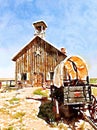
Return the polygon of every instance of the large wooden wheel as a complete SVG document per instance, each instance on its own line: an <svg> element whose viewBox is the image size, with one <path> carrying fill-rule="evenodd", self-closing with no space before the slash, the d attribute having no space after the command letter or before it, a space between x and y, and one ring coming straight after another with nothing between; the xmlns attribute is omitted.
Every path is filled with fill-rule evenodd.
<svg viewBox="0 0 97 130"><path fill-rule="evenodd" d="M91 118L95 121L97 121L97 103L96 99L93 95L91 96L92 102L89 106L89 110Z"/></svg>

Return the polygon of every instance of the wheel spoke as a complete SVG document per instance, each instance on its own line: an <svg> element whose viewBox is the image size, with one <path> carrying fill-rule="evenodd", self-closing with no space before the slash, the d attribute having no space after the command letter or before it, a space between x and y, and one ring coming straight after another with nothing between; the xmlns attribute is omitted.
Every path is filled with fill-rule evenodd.
<svg viewBox="0 0 97 130"><path fill-rule="evenodd" d="M97 111L96 98L92 95L91 99L92 97L92 103L93 104L89 105L89 109L90 115L93 120L96 120L97 118Z"/></svg>

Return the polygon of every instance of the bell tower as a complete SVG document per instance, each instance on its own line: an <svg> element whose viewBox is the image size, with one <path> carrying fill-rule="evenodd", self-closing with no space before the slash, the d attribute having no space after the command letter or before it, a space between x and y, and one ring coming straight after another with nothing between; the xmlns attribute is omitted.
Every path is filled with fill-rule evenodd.
<svg viewBox="0 0 97 130"><path fill-rule="evenodd" d="M47 26L44 21L41 21L33 23L34 29L35 29L34 36L38 36L44 39L45 37L45 31L47 27Z"/></svg>

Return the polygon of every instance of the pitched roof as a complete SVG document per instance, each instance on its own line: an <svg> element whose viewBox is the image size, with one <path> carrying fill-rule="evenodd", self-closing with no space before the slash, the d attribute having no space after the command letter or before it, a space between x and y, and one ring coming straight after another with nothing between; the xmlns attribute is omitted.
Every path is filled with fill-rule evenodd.
<svg viewBox="0 0 97 130"><path fill-rule="evenodd" d="M43 26L43 29L47 28L47 26L44 21L37 21L39 22L34 22L33 24L36 29L38 28L36 27Z"/></svg>
<svg viewBox="0 0 97 130"><path fill-rule="evenodd" d="M18 60L16 59L18 58L23 54L24 54L26 50L27 50L34 40L38 39L42 40L48 44L48 46L50 46L52 48L56 49L60 54L65 56L65 57L67 56L60 51L60 50L55 47L50 43L47 41L46 41L40 37L39 36L35 36L32 40L23 47L12 59L14 61Z"/></svg>

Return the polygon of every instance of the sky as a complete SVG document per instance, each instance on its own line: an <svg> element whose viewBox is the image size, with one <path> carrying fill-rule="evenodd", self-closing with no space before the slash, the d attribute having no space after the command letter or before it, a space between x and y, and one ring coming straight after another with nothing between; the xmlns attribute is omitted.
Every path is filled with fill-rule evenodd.
<svg viewBox="0 0 97 130"><path fill-rule="evenodd" d="M77 55L81 57L86 61L88 68L90 77L97 77L97 0L0 0L0 56L1 60L0 65L0 78L13 78L15 75L15 62L12 61L12 58L33 38L34 34L34 29L32 25L35 21L39 21L41 20L45 21L48 27L46 31L46 40L53 44L53 45L59 49L62 47L66 48L68 58L70 56Z"/></svg>

